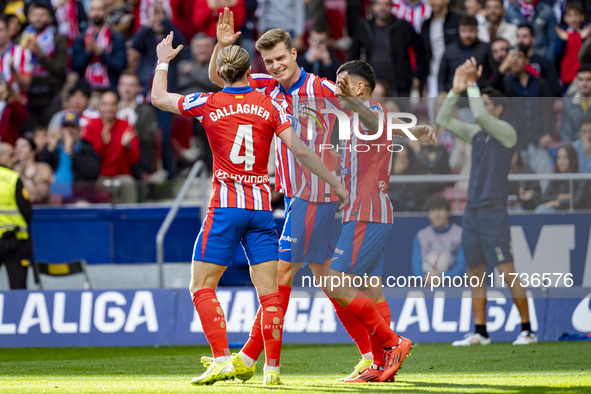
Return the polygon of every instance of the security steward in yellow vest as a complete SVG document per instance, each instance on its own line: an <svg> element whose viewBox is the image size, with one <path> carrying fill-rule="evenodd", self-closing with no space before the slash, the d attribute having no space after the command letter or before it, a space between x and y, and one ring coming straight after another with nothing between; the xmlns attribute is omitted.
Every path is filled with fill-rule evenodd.
<svg viewBox="0 0 591 394"><path fill-rule="evenodd" d="M14 162L11 145L4 143L0 143L0 267L3 263L6 267L11 289L26 289L27 276L29 260L32 256L32 250L29 232L29 226L32 216L32 209L27 192L18 174L11 169Z"/></svg>

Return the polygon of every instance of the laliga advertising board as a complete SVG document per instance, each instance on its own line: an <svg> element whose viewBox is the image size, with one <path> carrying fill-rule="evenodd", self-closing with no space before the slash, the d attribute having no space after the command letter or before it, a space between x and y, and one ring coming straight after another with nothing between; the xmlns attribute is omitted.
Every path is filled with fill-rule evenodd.
<svg viewBox="0 0 591 394"><path fill-rule="evenodd" d="M186 290L161 290L91 291L49 291L37 292L15 291L0 293L0 347L133 346L172 345L207 345L199 320ZM432 292L427 289L392 289L388 294L395 330L417 342L450 342L470 331L472 325L469 289L442 289ZM591 331L591 289L578 287L568 288L551 288L544 291L534 289L528 292L533 327L541 340L555 341L563 332L585 334ZM299 290L294 292L285 320L284 343L351 343L349 337L335 315L332 305L319 290ZM231 343L242 343L246 340L258 306L256 294L253 288L220 288L218 297L226 313L228 336ZM487 327L493 341L512 341L520 329L520 319L507 291L492 290L489 295Z"/></svg>

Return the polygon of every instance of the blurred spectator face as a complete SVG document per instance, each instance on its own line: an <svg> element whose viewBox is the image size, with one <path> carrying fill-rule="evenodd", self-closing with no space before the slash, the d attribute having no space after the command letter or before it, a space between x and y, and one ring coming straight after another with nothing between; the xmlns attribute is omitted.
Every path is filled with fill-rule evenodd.
<svg viewBox="0 0 591 394"><path fill-rule="evenodd" d="M580 128L579 130L579 134L580 138L584 145L586 145L591 144L591 123L583 123Z"/></svg>
<svg viewBox="0 0 591 394"><path fill-rule="evenodd" d="M556 157L556 169L558 173L567 173L571 172L571 166L568 153L566 149L562 147L558 149Z"/></svg>
<svg viewBox="0 0 591 394"><path fill-rule="evenodd" d="M284 43L280 42L270 50L263 50L260 52L265 64L266 69L271 76L280 83L288 83L294 75L299 69L299 67L296 61L297 51L293 48L290 52Z"/></svg>
<svg viewBox="0 0 591 394"><path fill-rule="evenodd" d="M47 137L48 133L47 129L43 129L39 128L41 129L36 129L34 133L33 139L39 151L43 150L43 149L47 144Z"/></svg>
<svg viewBox="0 0 591 394"><path fill-rule="evenodd" d="M449 7L449 0L432 0L428 2L431 5L433 14L436 14L440 12Z"/></svg>
<svg viewBox="0 0 591 394"><path fill-rule="evenodd" d="M41 32L43 30L52 23L52 19L51 15L47 9L43 7L38 7L32 6L29 12L29 22L37 32Z"/></svg>
<svg viewBox="0 0 591 394"><path fill-rule="evenodd" d="M383 98L387 97L386 89L384 85L380 83L376 83L376 86L373 92L372 93L372 97L377 98Z"/></svg>
<svg viewBox="0 0 591 394"><path fill-rule="evenodd" d="M17 38L24 28L24 26L16 15L10 15L8 17L7 15L8 23L8 33L12 41L16 40Z"/></svg>
<svg viewBox="0 0 591 394"><path fill-rule="evenodd" d="M579 12L575 10L570 10L564 14L564 20L568 27L572 29L576 30L580 29L582 23L583 23L584 19L584 15Z"/></svg>
<svg viewBox="0 0 591 394"><path fill-rule="evenodd" d="M118 108L118 100L117 95L113 92L106 92L101 95L99 106L99 111L100 117L103 122L108 123L114 122Z"/></svg>
<svg viewBox="0 0 591 394"><path fill-rule="evenodd" d="M580 92L583 97L587 97L591 96L591 72L589 71L582 71L584 72L579 72L577 75L577 84Z"/></svg>
<svg viewBox="0 0 591 394"><path fill-rule="evenodd" d="M527 63L528 60L525 55L522 51L518 51L517 54L517 59L511 66L511 73L516 76L517 76L523 72Z"/></svg>
<svg viewBox="0 0 591 394"><path fill-rule="evenodd" d="M80 137L80 128L72 125L63 125L61 128L61 135L64 136L70 136L75 143L79 141Z"/></svg>
<svg viewBox="0 0 591 394"><path fill-rule="evenodd" d="M469 47L473 45L477 40L478 30L477 26L460 25L458 29L460 41L463 46Z"/></svg>
<svg viewBox="0 0 591 394"><path fill-rule="evenodd" d="M125 102L129 102L136 101L137 97L141 91L141 87L137 76L133 75L122 75L119 80L117 89L122 101Z"/></svg>
<svg viewBox="0 0 591 394"><path fill-rule="evenodd" d="M14 152L13 147L9 144L0 142L0 165L4 166L8 168L12 168L14 165Z"/></svg>
<svg viewBox="0 0 591 394"><path fill-rule="evenodd" d="M328 35L326 32L317 32L313 30L311 30L309 36L308 43L311 48L313 46L318 47L322 47L326 48L327 47Z"/></svg>
<svg viewBox="0 0 591 394"><path fill-rule="evenodd" d="M447 227L449 224L449 220L450 212L443 208L437 208L428 210L428 217L432 225L436 228L441 229Z"/></svg>
<svg viewBox="0 0 591 394"><path fill-rule="evenodd" d="M519 28L517 31L517 44L520 45L524 45L530 47L534 45L535 39L531 34L530 30L527 28Z"/></svg>
<svg viewBox="0 0 591 394"><path fill-rule="evenodd" d="M501 0L487 0L485 4L485 11L487 20L491 23L495 25L500 23L505 13L503 5Z"/></svg>
<svg viewBox="0 0 591 394"><path fill-rule="evenodd" d="M374 0L372 7L372 11L375 19L379 21L385 21L389 20L391 16L392 6L391 0Z"/></svg>
<svg viewBox="0 0 591 394"><path fill-rule="evenodd" d="M93 0L90 4L88 15L89 21L90 19L95 26L100 26L104 23L106 15L106 8L102 0Z"/></svg>
<svg viewBox="0 0 591 394"><path fill-rule="evenodd" d="M500 41L495 41L491 46L491 50L493 58L498 64L502 63L508 54L509 53L509 49L510 47L508 42L503 40L498 40Z"/></svg>
<svg viewBox="0 0 591 394"><path fill-rule="evenodd" d="M28 161L30 157L34 154L31 144L27 140L23 138L19 138L15 143L14 154L14 158L16 162L23 162Z"/></svg>
<svg viewBox="0 0 591 394"><path fill-rule="evenodd" d="M8 27L4 21L0 21L0 47L4 48L5 47L9 45L10 41L10 36L8 31Z"/></svg>
<svg viewBox="0 0 591 394"><path fill-rule="evenodd" d="M393 167L393 172L396 174L404 174L409 168L409 163L410 165L407 149L411 148L406 148L401 151L394 154Z"/></svg>
<svg viewBox="0 0 591 394"><path fill-rule="evenodd" d="M466 13L471 16L476 16L481 9L480 3L476 0L465 0L464 7L466 9Z"/></svg>
<svg viewBox="0 0 591 394"><path fill-rule="evenodd" d="M69 98L69 110L79 115L81 115L84 110L88 107L89 98L82 93L82 92L78 90L72 94Z"/></svg>
<svg viewBox="0 0 591 394"><path fill-rule="evenodd" d="M203 65L207 64L210 60L214 47L214 43L212 39L208 37L197 37L192 40L191 45L191 53L193 58L197 64Z"/></svg>

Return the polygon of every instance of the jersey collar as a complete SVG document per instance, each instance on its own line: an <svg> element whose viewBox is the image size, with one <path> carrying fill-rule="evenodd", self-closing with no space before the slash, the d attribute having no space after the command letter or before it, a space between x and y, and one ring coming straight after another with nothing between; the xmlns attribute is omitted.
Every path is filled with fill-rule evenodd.
<svg viewBox="0 0 591 394"><path fill-rule="evenodd" d="M242 87L226 87L221 91L228 93L234 94L239 93L247 93L253 91L253 88L249 86L246 86Z"/></svg>
<svg viewBox="0 0 591 394"><path fill-rule="evenodd" d="M279 87L282 93L289 94L303 86L308 74L306 71L304 71L303 67L300 67L300 76L298 80L290 87L288 91L285 91L281 84L279 84Z"/></svg>

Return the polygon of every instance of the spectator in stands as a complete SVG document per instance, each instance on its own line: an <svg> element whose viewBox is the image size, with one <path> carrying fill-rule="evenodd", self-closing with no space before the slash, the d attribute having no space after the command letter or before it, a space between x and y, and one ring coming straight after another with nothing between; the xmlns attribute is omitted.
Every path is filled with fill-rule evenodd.
<svg viewBox="0 0 591 394"><path fill-rule="evenodd" d="M133 168L133 174L136 179L147 180L150 174L154 172L156 168L156 158L155 154L157 129L158 129L156 110L151 104L145 103L138 104L137 100L141 91L141 88L138 76L132 71L125 71L120 77L118 85L118 92L120 97L119 110L117 113L118 118L127 121L130 125L134 126L138 133L140 149L140 158L137 164Z"/></svg>
<svg viewBox="0 0 591 394"><path fill-rule="evenodd" d="M415 158L420 164L427 174L450 174L451 170L449 164L449 155L445 147L441 145L431 145L419 143L418 141L411 141L410 145L415 154ZM424 185L424 192L430 194L441 191L446 188L446 183L433 183Z"/></svg>
<svg viewBox="0 0 591 394"><path fill-rule="evenodd" d="M83 2L79 0L64 0L56 2L52 2L55 8L55 17L59 33L66 38L68 48L72 48L75 40L78 36L86 27L88 22L86 13L84 7Z"/></svg>
<svg viewBox="0 0 591 394"><path fill-rule="evenodd" d="M65 113L70 112L74 113L80 117L80 125L84 128L90 119L98 117L93 111L89 110L89 104L91 93L90 85L84 79L80 79L68 92L67 108L56 113L49 122L48 129L58 131L61 127L61 123L64 117Z"/></svg>
<svg viewBox="0 0 591 394"><path fill-rule="evenodd" d="M458 28L460 15L453 11L449 7L450 0L431 0L430 2L432 9L431 17L424 22L421 33L423 44L425 48L426 56L429 61L429 71L427 79L427 97L435 97L439 94L438 87L438 76L441 59L446 48L458 40Z"/></svg>
<svg viewBox="0 0 591 394"><path fill-rule="evenodd" d="M196 92L216 92L220 90L220 87L210 81L208 74L208 65L213 52L215 41L205 33L198 33L191 41L191 59L184 60L180 61L177 68L178 78L178 90L181 95L187 95Z"/></svg>
<svg viewBox="0 0 591 394"><path fill-rule="evenodd" d="M354 33L352 45L349 52L349 59L361 59L362 48L365 52L365 59L374 69L376 78L387 82L391 91L395 96L406 97L410 96L410 91L419 86L419 81L426 78L428 71L428 62L421 39L411 26L409 22L395 18L392 14L392 5L390 0L375 0L372 5L373 19L361 21ZM416 55L417 69L413 71L409 49Z"/></svg>
<svg viewBox="0 0 591 394"><path fill-rule="evenodd" d="M545 81L530 74L526 71L528 47L520 45L516 60L511 67L511 74L506 76L504 82L504 94L509 97L515 118L511 122L518 132L518 142L521 146L523 159L526 165L537 173L547 174L552 172L552 164L550 155L547 148L553 142L553 112L549 100L544 98L550 95ZM542 193L546 190L549 181L541 181Z"/></svg>
<svg viewBox="0 0 591 394"><path fill-rule="evenodd" d="M564 103L562 113L562 121L560 129L560 133L561 141L566 142L573 141L578 137L578 133L582 118L587 116L591 116L591 65L584 64L578 69L576 82L578 89L577 93L573 96L568 96L564 99Z"/></svg>
<svg viewBox="0 0 591 394"><path fill-rule="evenodd" d="M218 19L218 15L224 11L224 7L228 7L233 14L234 18L234 27L235 31L239 31L246 19L246 9L245 0L193 0L193 7L192 21L194 26L193 35L199 32L204 32L215 39ZM302 30L300 34L303 34L303 3L298 0L293 0L293 4L285 4L288 2L282 0L272 1L267 5L261 1L259 4L260 19L259 20L259 29L263 32L274 27L282 27L289 31L290 26L294 26L293 19L298 19L298 11L297 7L301 4L302 10L301 15ZM273 23L277 22L279 26L268 27L265 23L266 18L274 18Z"/></svg>
<svg viewBox="0 0 591 394"><path fill-rule="evenodd" d="M534 210L540 202L541 195L540 186L538 181L513 181L509 183L509 189L508 206L510 211L515 211ZM521 148L517 144L511 162L510 174L532 174L533 172L524 162L521 153Z"/></svg>
<svg viewBox="0 0 591 394"><path fill-rule="evenodd" d="M0 73L12 86L16 94L22 95L27 91L31 83L33 67L31 61L31 53L28 49L24 48L17 44L11 42L8 30L8 23L6 17L0 13Z"/></svg>
<svg viewBox="0 0 591 394"><path fill-rule="evenodd" d="M464 3L463 3L466 15L475 17L477 21L479 26L486 23L486 16L484 8L484 0L464 0Z"/></svg>
<svg viewBox="0 0 591 394"><path fill-rule="evenodd" d="M580 123L579 134L580 138L575 141L572 146L577 153L579 165L579 169L581 173L591 173L591 117L586 116L581 119Z"/></svg>
<svg viewBox="0 0 591 394"><path fill-rule="evenodd" d="M303 50L304 46L305 8L304 2L300 0L259 0L257 12L259 17L258 22L258 28L260 35L269 30L276 28L284 28L291 36L293 46L298 50ZM235 32L240 28L240 24L236 17L236 13L234 14L235 22ZM215 38L215 28L213 36Z"/></svg>
<svg viewBox="0 0 591 394"><path fill-rule="evenodd" d="M491 50L492 60L491 69L492 73L488 80L491 87L502 92L504 88L504 77L509 74L511 65L516 59L516 55L515 51L510 51L510 46L508 41L503 38L497 38L491 42Z"/></svg>
<svg viewBox="0 0 591 394"><path fill-rule="evenodd" d="M91 0L89 14L89 26L76 38L73 49L73 68L79 75L87 80L93 89L111 89L116 87L120 73L126 68L126 55L125 42L122 35L111 30L106 21L106 8L103 0Z"/></svg>
<svg viewBox="0 0 591 394"><path fill-rule="evenodd" d="M534 49L536 53L553 61L554 55L555 39L556 35L555 31L556 21L551 6L543 1L535 0L519 0L514 2L510 2L507 10L505 20L515 25L529 24L534 28L536 40L535 39Z"/></svg>
<svg viewBox="0 0 591 394"><path fill-rule="evenodd" d="M331 80L335 78L336 72L342 63L331 51L328 47L329 31L327 25L314 25L310 31L308 39L308 50L302 55L298 56L297 62L307 72L315 74L323 78L326 78Z"/></svg>
<svg viewBox="0 0 591 394"><path fill-rule="evenodd" d="M125 120L117 119L118 101L117 94L111 90L101 94L99 108L100 118L91 120L83 132L83 138L90 142L94 150L101 156L102 164L100 175L102 180L116 181L115 184L120 183L116 190L116 202L131 203L137 202L137 192L135 183L132 173L132 166L138 162L140 155L139 139L135 128ZM106 185L111 182L102 182Z"/></svg>
<svg viewBox="0 0 591 394"><path fill-rule="evenodd" d="M517 26L504 21L505 11L503 4L503 0L486 0L485 5L486 22L478 26L478 39L483 42L489 43L498 38L503 38L509 42L512 47L517 43L516 38Z"/></svg>
<svg viewBox="0 0 591 394"><path fill-rule="evenodd" d="M26 27L22 35L22 45L31 51L33 70L31 83L27 92L28 102L27 107L30 117L26 123L27 129L31 130L40 124L47 125L53 115L61 109L60 97L57 93L61 88L64 82L68 60L68 49L66 40L53 25L53 9L49 3L41 1L35 1L29 7L28 12L30 25Z"/></svg>
<svg viewBox="0 0 591 394"><path fill-rule="evenodd" d="M0 141L7 143L13 146L20 135L19 131L22 125L29 116L25 107L21 104L19 96L14 92L13 88L4 77L0 73Z"/></svg>
<svg viewBox="0 0 591 394"><path fill-rule="evenodd" d="M40 125L35 128L33 134L33 140L36 146L37 152L41 152L45 149L48 144L48 130L46 126ZM47 162L38 155L37 160ZM52 171L55 171L55 169L52 165ZM49 163L51 167L51 163Z"/></svg>
<svg viewBox="0 0 591 394"><path fill-rule="evenodd" d="M54 178L53 172L48 164L36 160L37 148L33 140L21 137L16 142L14 152L15 160L15 164L13 168L21 177L23 184L29 195L31 203L36 204L48 203L50 198L50 188Z"/></svg>
<svg viewBox="0 0 591 394"><path fill-rule="evenodd" d="M55 182L52 187L52 194L62 196L64 202L70 203L85 200L92 200L95 182L98 178L101 170L101 157L92 147L90 143L81 138L79 115L72 112L65 112L61 124L61 129L59 133L53 132L49 134L49 142L46 148L40 152L39 159L45 161L55 169Z"/></svg>
<svg viewBox="0 0 591 394"><path fill-rule="evenodd" d="M5 14L7 19L8 25L8 29L10 40L14 43L20 42L21 34L25 27L27 22L26 18L23 13L22 17L12 14Z"/></svg>
<svg viewBox="0 0 591 394"><path fill-rule="evenodd" d="M157 1L151 5L149 18L146 25L141 27L139 31L132 38L132 48L130 52L135 54L140 59L137 73L140 79L142 87L142 94L144 98L148 95L157 63L156 51L154 49L161 40L170 32L174 33L172 45L175 47L186 44L185 38L166 16L163 8ZM173 153L171 142L171 136L172 114L168 112L157 110L158 126L160 128L162 137L161 142L163 167L167 172L170 179L174 176ZM168 73L168 86L171 91L177 91L177 71L179 62L183 56L178 56L171 61ZM214 25L214 36L215 34L215 23Z"/></svg>
<svg viewBox="0 0 591 394"><path fill-rule="evenodd" d="M392 13L396 18L408 21L413 27L418 34L421 34L422 24L432 16L432 2L420 0L392 0Z"/></svg>
<svg viewBox="0 0 591 394"><path fill-rule="evenodd" d="M522 24L518 26L517 35L517 41L518 45L524 45L529 48L528 53L528 61L529 63L526 69L532 75L545 79L553 97L562 97L562 91L554 62L546 57L536 53L534 49L536 40L535 35L535 29L529 24Z"/></svg>
<svg viewBox="0 0 591 394"><path fill-rule="evenodd" d="M413 243L411 259L412 269L415 276L427 277L427 273L423 269L424 265L433 269L429 271L429 277L436 275L441 275L444 271L446 276L462 276L466 271L466 265L463 250L461 245L462 241L462 227L449 221L451 208L451 204L447 199L437 196L431 196L425 203L425 208L428 213L428 217L430 225L418 231L414 239ZM441 272L437 272L436 267L432 264L442 263L446 265L443 261L447 261L448 268Z"/></svg>
<svg viewBox="0 0 591 394"><path fill-rule="evenodd" d="M591 31L591 24L583 29L581 28L584 21L584 14L581 4L571 1L566 4L564 12L564 18L569 30L565 30L556 25L556 33L558 37L556 49L555 50L557 67L563 87L563 92L566 92L568 88L575 78L580 65L578 58L579 52L582 46L582 42L588 38Z"/></svg>
<svg viewBox="0 0 591 394"><path fill-rule="evenodd" d="M391 92L388 85L385 81L379 80L377 80L375 85L376 85L374 90L372 93L372 98L387 98L392 97Z"/></svg>
<svg viewBox="0 0 591 394"><path fill-rule="evenodd" d="M489 44L481 42L478 38L478 25L477 20L473 16L465 15L460 18L458 32L459 30L459 40L446 48L441 61L438 78L440 92L445 92L451 89L453 78L456 68L472 57L476 59L477 64L482 65L483 69L482 75L478 82L479 87L485 87L491 73L490 66L490 48Z"/></svg>
<svg viewBox="0 0 591 394"><path fill-rule="evenodd" d="M536 212L546 213L561 210L566 210L570 208L572 199L572 207L575 209L589 209L589 183L585 180L576 180L572 181L573 190L570 189L571 181L567 180L561 180L559 181L551 181L549 186L542 196L542 203L536 208ZM570 174L579 172L579 165L576 151L571 145L564 145L559 148L556 155L556 169L555 173Z"/></svg>
<svg viewBox="0 0 591 394"><path fill-rule="evenodd" d="M389 195L392 202L394 211L416 211L420 210L426 197L424 190L424 185L417 183L397 183L390 183ZM404 149L399 152L393 153L393 158L392 173L395 175L411 175L426 174L420 163L416 158L413 149L405 142L400 142Z"/></svg>

